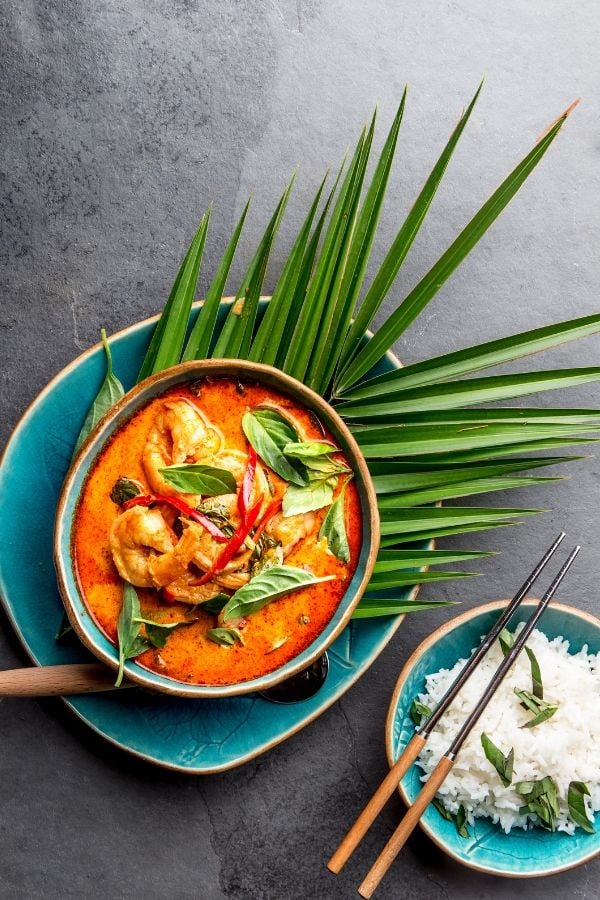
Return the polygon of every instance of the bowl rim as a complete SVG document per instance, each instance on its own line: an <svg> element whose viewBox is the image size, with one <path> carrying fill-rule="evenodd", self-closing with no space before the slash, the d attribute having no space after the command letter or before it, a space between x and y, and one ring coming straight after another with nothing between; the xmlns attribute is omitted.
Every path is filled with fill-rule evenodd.
<svg viewBox="0 0 600 900"><path fill-rule="evenodd" d="M352 615L362 596L373 571L379 547L380 527L376 493L365 458L349 428L332 406L317 393L293 377L272 366L247 360L224 358L202 359L178 364L148 377L126 392L105 414L86 438L67 471L57 503L54 527L53 554L59 592L69 620L76 634L85 647L110 668L117 672L119 660L95 643L95 636L83 626L68 584L68 576L73 570L72 555L65 561L60 541L64 534L71 535L72 521L66 515L68 502L73 491L73 483L79 472L88 449L97 442L105 430L143 394L150 390L155 392L146 402L158 394L162 384L180 376L200 377L204 375L249 377L271 386L295 399L324 419L327 426L333 425L345 442L345 451L350 453L353 467L364 489L363 540L361 551L367 550L362 573L353 595L338 622L324 641L322 637L327 625L301 653L273 671L247 681L224 685L201 685L177 681L136 664L132 659L125 662L125 675L128 680L154 691L189 698L220 698L241 695L263 690L291 677L309 666L330 646L349 623ZM101 633L82 595L81 601L95 630ZM312 647L307 658L294 662ZM165 680L157 685L152 676ZM344 601L344 594L336 610ZM87 470L93 460L88 460Z"/></svg>
<svg viewBox="0 0 600 900"><path fill-rule="evenodd" d="M503 609L511 601L504 599L489 602L473 608L442 624L420 643L411 654L404 665L395 684L385 721L385 748L388 765L391 769L395 762L393 732L396 712L400 695L416 663L424 653L437 643L444 636L480 615ZM464 866L474 870L501 877L516 879L544 877L561 873L586 863L600 855L600 847L573 861L537 872L514 873L467 861L448 846L421 817L418 824L422 830L444 853ZM552 602L549 608L555 609L575 616L588 622L600 630L600 619L592 614L562 602ZM398 786L398 791L405 806L410 807L410 799L401 781ZM514 614L524 607L536 605L540 600L527 596Z"/></svg>

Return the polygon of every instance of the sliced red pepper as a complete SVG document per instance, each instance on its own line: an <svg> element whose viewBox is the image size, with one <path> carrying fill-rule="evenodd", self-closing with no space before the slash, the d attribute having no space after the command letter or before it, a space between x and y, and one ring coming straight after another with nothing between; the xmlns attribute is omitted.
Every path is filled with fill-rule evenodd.
<svg viewBox="0 0 600 900"><path fill-rule="evenodd" d="M254 447L250 446L248 457L248 464L244 476L241 489L238 495L238 508L242 519L242 523L244 522L249 508L250 499L255 476L257 461L257 453Z"/></svg>
<svg viewBox="0 0 600 900"><path fill-rule="evenodd" d="M147 507L155 503L162 503L170 505L182 513L188 518L204 527L207 532L217 541L223 543L228 541L228 537L220 530L216 524L206 516L191 507L183 501L178 498L164 495L139 495L125 502L122 507L124 511L134 506L142 506Z"/></svg>
<svg viewBox="0 0 600 900"><path fill-rule="evenodd" d="M197 581L191 582L191 586L200 586L210 581L214 574L223 569L239 550L245 541L259 514L263 501L262 496L255 505L247 512L245 520L240 525L229 541L227 545L221 552L209 570Z"/></svg>

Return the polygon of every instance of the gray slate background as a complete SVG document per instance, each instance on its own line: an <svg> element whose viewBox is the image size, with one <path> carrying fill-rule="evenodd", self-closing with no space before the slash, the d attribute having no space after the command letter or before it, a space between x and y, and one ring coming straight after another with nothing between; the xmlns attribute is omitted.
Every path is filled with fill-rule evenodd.
<svg viewBox="0 0 600 900"><path fill-rule="evenodd" d="M2 1L2 97L2 381L0 425L2 442L45 382L97 338L101 324L113 331L159 310L200 214L210 201L216 207L204 270L211 272L248 193L255 193L244 249L250 250L292 168L300 163L298 184L267 281L269 288L312 191L328 164L336 164L377 101L382 123L389 123L405 81L411 89L376 258L380 256L483 73L486 87L426 223L394 289L388 308L416 281L546 125L577 95L585 100L518 198L396 348L405 361L598 309L599 161L600 14L595 0L580 0L576 9L560 0L487 4L473 0L409 3L404 0L157 1ZM106 898L275 900L349 897L401 812L393 802L354 860L337 880L327 874L324 863L343 830L386 772L382 726L395 677L408 653L447 613L410 616L375 665L342 701L296 738L236 772L202 780L164 773L119 754L71 721L59 704L4 700L1 707L0 895L7 898ZM584 545L584 554L562 597L590 610L598 609L597 517L600 464L594 459L571 467L571 479L553 488L506 496L504 505L551 506L545 517L498 536L476 538L477 546L504 551L485 567L486 577L452 589L423 592L428 597L460 597L466 606L512 593L532 559L561 526ZM475 900L555 897L598 898L599 862L549 880L516 884L461 869L416 834L377 897ZM600 341L591 339L554 352L545 365L594 365ZM0 636L0 667L24 661L4 622ZM599 406L593 386L551 399L558 404Z"/></svg>

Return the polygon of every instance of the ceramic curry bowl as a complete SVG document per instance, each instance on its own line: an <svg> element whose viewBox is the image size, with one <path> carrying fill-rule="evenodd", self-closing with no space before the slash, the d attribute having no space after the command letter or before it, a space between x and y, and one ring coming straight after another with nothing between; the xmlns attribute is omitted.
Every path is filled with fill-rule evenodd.
<svg viewBox="0 0 600 900"><path fill-rule="evenodd" d="M110 556L113 545L107 538L106 516L122 515L126 508L130 519L147 527L156 515L157 503L147 504L142 496L120 508L109 498L110 491L106 489L94 507L94 494L90 484L119 441L135 450L135 422L139 422L165 400L174 400L190 391L192 385L229 385L230 393L220 405L213 399L210 421L218 425L219 410L224 422L238 401L232 392L231 385L239 385L243 402L246 385L249 399L265 391L281 398L284 405L298 409L318 427L343 455L342 459L353 474L351 491L358 525L347 575L337 580L337 586L324 593L336 580L319 585L321 599L335 595L335 604L322 627L314 621L310 643L297 651L287 648L287 657L278 665L276 652L268 659L269 671L244 671L244 645L235 640L232 646L209 647L217 667L230 664L231 659L233 676L226 681L198 675L201 648L209 646L201 639L197 654L187 652L188 668L196 666L194 677L176 675L166 666L162 657L177 659L176 655L154 648L137 661L131 657L124 662L124 674L127 679L154 690L186 697L224 697L265 690L304 670L324 652L347 625L365 589L371 575L379 546L379 522L375 493L365 461L350 431L333 409L321 397L301 383L272 367L245 361L216 359L185 363L148 378L135 387L113 406L87 438L67 474L58 504L55 527L54 554L60 592L71 624L84 645L109 667L119 670L119 654L115 641L115 590L122 592L123 583L118 577ZM169 583L156 598L155 605L164 605L168 614L176 607L181 607L177 594L164 594L173 587ZM268 605L263 624L267 629L279 605L294 597L293 593ZM105 608L112 605L113 624L107 625L102 597L112 591ZM172 533L173 544L181 545L181 520ZM303 563L291 554L289 563L299 569ZM156 616L149 612L152 621L165 620L160 607ZM143 577L137 583L143 599L145 590ZM273 492L267 467L261 478L266 478ZM314 539L313 546L322 548L323 541ZM87 556L91 574L84 575ZM320 435L313 433L306 440L316 440ZM171 561L166 552L159 562ZM118 567L122 558L113 554ZM238 478L238 494L242 494L241 482ZM195 608L205 614L201 602ZM187 632L188 628L176 628L179 633ZM131 530L127 535L128 547L131 542ZM254 479L251 490L259 490ZM138 570L129 579L135 582ZM222 534L214 539L225 542ZM114 471L115 477L127 473ZM277 652L279 642L271 644ZM220 552L223 543L213 550ZM232 583L230 595L237 585ZM257 472L261 466L260 452ZM163 635L168 632L163 623ZM289 528L290 520L282 526ZM186 521L184 531L190 530ZM167 668L168 676L160 667ZM176 440L171 432L170 441Z"/></svg>

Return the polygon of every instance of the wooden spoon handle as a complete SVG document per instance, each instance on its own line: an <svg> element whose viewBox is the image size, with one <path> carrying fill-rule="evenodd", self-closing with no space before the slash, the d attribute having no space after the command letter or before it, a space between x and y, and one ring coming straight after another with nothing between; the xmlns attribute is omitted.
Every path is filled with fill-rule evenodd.
<svg viewBox="0 0 600 900"><path fill-rule="evenodd" d="M60 696L110 690L114 689L115 673L100 663L73 664L24 668L0 671L0 697L27 697ZM132 686L127 683L124 687Z"/></svg>
<svg viewBox="0 0 600 900"><path fill-rule="evenodd" d="M423 748L425 741L419 733L415 733L402 754L388 773L377 790L356 820L329 861L327 866L332 873L338 874L360 842L398 786L404 776Z"/></svg>
<svg viewBox="0 0 600 900"><path fill-rule="evenodd" d="M359 896L369 900L377 887L415 827L427 807L432 800L453 766L454 760L443 755L437 765L410 807L358 889Z"/></svg>

